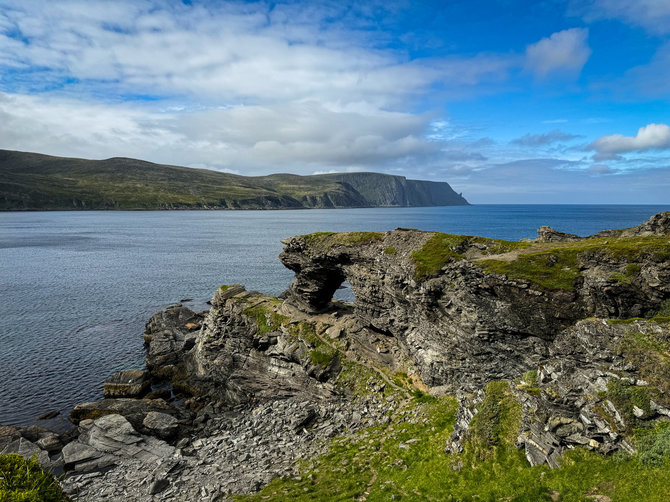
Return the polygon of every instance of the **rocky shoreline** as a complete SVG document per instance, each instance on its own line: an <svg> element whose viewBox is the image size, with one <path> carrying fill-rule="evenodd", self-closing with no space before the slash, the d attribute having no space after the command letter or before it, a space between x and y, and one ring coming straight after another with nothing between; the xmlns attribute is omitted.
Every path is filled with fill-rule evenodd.
<svg viewBox="0 0 670 502"><path fill-rule="evenodd" d="M287 239L280 260L295 273L295 281L279 299L235 285L223 286L215 292L209 311L197 313L179 304L155 314L145 326L146 368L120 372L105 381L104 400L75 406L70 417L76 428L62 436L38 427L0 427L0 453L36 454L42 466L56 473L65 472L60 485L75 500L231 500L231 496L258 492L274 479L301 480L315 459L327 454L339 439L367 437L372 428L428 423L423 404L428 399L455 399L455 423L440 453L453 459L452 470L463 467L459 456L499 421L502 402L514 410L513 442L531 464L559 468L565 451L581 448L609 456L617 452L636 454L635 429L652 429L670 420L670 365L666 361L670 331L670 217L670 213L660 213L638 227L581 238L542 226L535 241L519 243L404 229L383 233L314 234ZM353 305L332 300L333 293L346 280L356 296ZM361 500L376 481L376 473L368 487L359 488ZM400 449L410 449L418 437L400 443Z"/></svg>

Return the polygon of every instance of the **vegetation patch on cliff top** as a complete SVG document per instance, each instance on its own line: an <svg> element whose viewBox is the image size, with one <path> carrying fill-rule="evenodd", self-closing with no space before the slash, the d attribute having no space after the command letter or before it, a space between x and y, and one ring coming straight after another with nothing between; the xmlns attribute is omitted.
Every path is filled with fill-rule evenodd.
<svg viewBox="0 0 670 502"><path fill-rule="evenodd" d="M574 288L574 282L580 275L577 251L573 250L558 252L550 251L520 254L517 259L510 261L491 259L475 262L487 272L504 275L511 279L527 280L545 289L559 289L570 290Z"/></svg>
<svg viewBox="0 0 670 502"><path fill-rule="evenodd" d="M629 261L624 272L615 272L609 278L623 284L629 284L634 276L640 272L641 268L637 262L648 260L659 262L670 259L670 240L663 236L644 236L646 237L594 238L565 243L536 243L521 252L511 260L490 258L477 260L477 264L489 272L505 275L511 279L527 280L545 289L556 289L573 290L575 280L580 276L580 261L590 261L597 262L599 258L610 258Z"/></svg>
<svg viewBox="0 0 670 502"><path fill-rule="evenodd" d="M43 469L35 459L27 459L17 454L0 455L0 502L66 502L71 501L63 492L54 477Z"/></svg>
<svg viewBox="0 0 670 502"><path fill-rule="evenodd" d="M308 245L318 247L327 248L339 245L345 246L352 245L363 244L372 241L379 241L383 240L383 233L379 232L343 232L339 233L327 232L315 232L317 233L307 234L301 236Z"/></svg>
<svg viewBox="0 0 670 502"><path fill-rule="evenodd" d="M464 258L467 250L474 247L480 255L494 255L526 248L531 244L526 243L462 235L457 235L437 233L428 239L421 249L415 251L411 254L415 265L415 274L418 279L426 278L436 273L448 263Z"/></svg>

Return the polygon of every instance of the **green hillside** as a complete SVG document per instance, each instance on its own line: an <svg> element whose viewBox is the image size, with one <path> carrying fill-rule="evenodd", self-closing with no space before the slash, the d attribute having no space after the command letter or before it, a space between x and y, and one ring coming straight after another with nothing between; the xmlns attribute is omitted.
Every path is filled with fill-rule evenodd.
<svg viewBox="0 0 670 502"><path fill-rule="evenodd" d="M92 160L56 157L33 153L0 150L0 210L131 209L183 209L190 208L245 209L355 207L458 205L468 204L466 200L452 190L448 183L408 180L404 177L375 173L351 173L305 176L279 174L257 177L248 177L207 170L157 164L129 158L113 158L105 160Z"/></svg>

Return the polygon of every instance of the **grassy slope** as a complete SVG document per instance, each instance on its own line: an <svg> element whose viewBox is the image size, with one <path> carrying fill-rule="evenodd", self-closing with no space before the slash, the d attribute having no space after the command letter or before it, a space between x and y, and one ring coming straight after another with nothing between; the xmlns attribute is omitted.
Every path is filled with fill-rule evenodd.
<svg viewBox="0 0 670 502"><path fill-rule="evenodd" d="M145 209L171 207L300 207L320 204L342 206L372 206L379 205L375 199L366 199L352 187L329 175L303 176L285 174L257 177L247 177L207 170L155 164L134 159L116 158L99 161L54 157L37 154L0 150L0 209L69 209L82 206L89 208ZM371 174L376 180L396 179L391 175ZM450 187L444 182L444 191L451 191Z"/></svg>
<svg viewBox="0 0 670 502"><path fill-rule="evenodd" d="M414 251L412 255L416 269L416 276L420 279L429 277L437 273L448 263L466 258L463 250L473 243L483 247L475 263L488 272L501 274L513 279L527 280L545 289L573 289L575 280L580 276L580 257L588 257L597 261L598 256L621 259L630 263L620 272L612 274L611 279L628 284L634 276L640 273L640 266L636 263L644 259L659 262L670 260L670 238L663 236L590 238L568 243L532 243L506 241L467 236L437 233L427 241L422 248ZM496 257L495 255L512 252L517 253L512 256Z"/></svg>
<svg viewBox="0 0 670 502"><path fill-rule="evenodd" d="M608 496L613 501L666 501L669 493L666 481L670 472L670 448L663 449L653 462L646 462L644 455L607 457L580 449L569 451L562 459L562 468L552 470L545 466L530 467L523 453L513 445L520 418L520 406L513 398L507 382L493 382L487 386L486 395L472 424L469 438L461 454L446 454L444 448L453 428L456 403L452 398L416 397L394 416L389 424L365 429L352 438L339 437L331 441L330 452L312 461L303 461L300 475L292 478L275 479L258 494L238 497L237 501L330 501L359 500L376 501L399 500L469 501L480 500L530 501L554 500L563 502L589 500L589 496L598 495ZM662 427L650 433L640 443L641 448L656 449L670 440L670 428Z"/></svg>

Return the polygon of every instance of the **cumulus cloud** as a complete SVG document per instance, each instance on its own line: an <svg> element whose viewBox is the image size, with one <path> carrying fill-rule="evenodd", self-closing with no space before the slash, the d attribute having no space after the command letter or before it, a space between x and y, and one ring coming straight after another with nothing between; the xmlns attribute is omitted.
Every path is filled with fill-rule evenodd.
<svg viewBox="0 0 670 502"><path fill-rule="evenodd" d="M619 19L627 23L640 26L652 33L661 35L670 33L670 3L666 0L592 0L585 2L581 0L573 0L573 12L583 15L588 22L600 19Z"/></svg>
<svg viewBox="0 0 670 502"><path fill-rule="evenodd" d="M329 108L316 101L267 105L229 107L189 112L164 111L147 107L139 109L124 105L83 103L69 99L14 95L0 93L0 135L3 139L3 148L33 150L57 155L90 157L93 151L95 158L125 156L149 159L158 162L246 172L266 173L289 169L295 172L308 173L319 167L330 166L364 168L388 168L398 164L434 163L449 156L444 143L422 140L431 117L404 113L380 111Z"/></svg>
<svg viewBox="0 0 670 502"><path fill-rule="evenodd" d="M560 72L572 75L579 73L592 53L587 43L588 29L574 28L554 33L550 37L541 39L538 43L527 46L525 68L537 77L542 78L554 73Z"/></svg>
<svg viewBox="0 0 670 502"><path fill-rule="evenodd" d="M670 127L665 124L650 124L640 128L635 136L624 136L620 134L616 134L604 136L598 139L589 145L587 149L595 151L594 160L601 160L616 159L620 158L619 154L634 152L642 152L652 150L659 150L670 149Z"/></svg>
<svg viewBox="0 0 670 502"><path fill-rule="evenodd" d="M582 136L565 133L559 130L553 130L548 133L542 134L527 134L522 137L515 139L511 143L524 146L535 147L542 146L558 142L563 142L573 140Z"/></svg>
<svg viewBox="0 0 670 502"><path fill-rule="evenodd" d="M346 169L391 170L422 164L432 166L454 161L475 162L486 158L473 147L454 143L453 138L431 136L435 118L412 110L427 90L451 91L462 88L475 88L480 83L504 80L519 58L505 54L481 54L417 60L389 46L388 36L379 28L389 7L378 1L361 4L270 2L207 2L190 4L157 0L121 0L111 3L97 0L28 0L19 3L0 0L0 148L31 150L58 155L98 158L120 155L172 163L255 174L285 170L306 173L316 170Z"/></svg>

